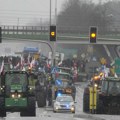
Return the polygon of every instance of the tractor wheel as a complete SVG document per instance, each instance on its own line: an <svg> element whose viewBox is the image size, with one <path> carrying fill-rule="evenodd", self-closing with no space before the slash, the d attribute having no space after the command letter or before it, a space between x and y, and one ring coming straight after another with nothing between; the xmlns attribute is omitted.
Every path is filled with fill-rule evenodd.
<svg viewBox="0 0 120 120"><path fill-rule="evenodd" d="M6 113L5 106L4 97L0 97L0 117L6 117Z"/></svg>
<svg viewBox="0 0 120 120"><path fill-rule="evenodd" d="M44 107L46 104L46 98L44 94L45 93L40 92L38 93L37 94L36 99L38 107Z"/></svg>
<svg viewBox="0 0 120 120"><path fill-rule="evenodd" d="M27 116L25 117L29 116L33 117L36 116L36 111L35 98L33 97L29 97L28 100L28 108L23 111L21 111L20 116Z"/></svg>
<svg viewBox="0 0 120 120"><path fill-rule="evenodd" d="M83 112L89 112L89 94L84 94L83 97Z"/></svg>
<svg viewBox="0 0 120 120"><path fill-rule="evenodd" d="M96 110L96 114L104 114L105 113L104 106L102 100L99 99L99 95L97 95L97 99Z"/></svg>

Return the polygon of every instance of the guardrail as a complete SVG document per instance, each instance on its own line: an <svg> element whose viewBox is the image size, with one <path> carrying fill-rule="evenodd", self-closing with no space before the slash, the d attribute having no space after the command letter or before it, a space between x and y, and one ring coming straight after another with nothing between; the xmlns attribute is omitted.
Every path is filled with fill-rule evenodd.
<svg viewBox="0 0 120 120"><path fill-rule="evenodd" d="M2 27L2 33L3 37L21 38L28 39L37 39L48 40L49 38L49 26L8 26L4 25L0 27ZM63 26L57 26L57 39L61 40L78 39L82 37L85 37L89 38L89 29L88 27L80 26L76 27L78 26L71 26L67 27ZM119 26L116 30L116 28L112 29L108 29L103 31L98 29L98 33L97 37L100 38L109 39L107 38L112 39L120 39L120 28Z"/></svg>

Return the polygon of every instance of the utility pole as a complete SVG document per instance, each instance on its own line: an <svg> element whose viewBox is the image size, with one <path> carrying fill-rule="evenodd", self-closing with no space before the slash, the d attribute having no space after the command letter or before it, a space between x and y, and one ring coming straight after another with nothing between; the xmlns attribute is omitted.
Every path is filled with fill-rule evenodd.
<svg viewBox="0 0 120 120"><path fill-rule="evenodd" d="M55 23L57 27L57 0L55 0Z"/></svg>
<svg viewBox="0 0 120 120"><path fill-rule="evenodd" d="M56 44L55 46L56 43L54 42L50 42L51 45L53 50L52 57L52 66L55 66L55 55L56 51L55 48ZM51 25L51 7L52 9L51 5L52 1L50 0L50 21L49 26L52 26ZM50 40L50 35L49 37L49 42ZM50 27L49 28L49 33L50 31Z"/></svg>
<svg viewBox="0 0 120 120"><path fill-rule="evenodd" d="M51 0L50 1L50 27L51 25Z"/></svg>
<svg viewBox="0 0 120 120"><path fill-rule="evenodd" d="M17 20L17 26L19 26L19 17Z"/></svg>

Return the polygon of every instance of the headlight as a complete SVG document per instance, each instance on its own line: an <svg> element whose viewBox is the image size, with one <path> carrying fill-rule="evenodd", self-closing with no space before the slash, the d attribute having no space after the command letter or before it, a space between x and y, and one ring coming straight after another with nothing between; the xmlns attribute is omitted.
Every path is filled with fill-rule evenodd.
<svg viewBox="0 0 120 120"><path fill-rule="evenodd" d="M94 84L94 87L98 87L98 85L96 84Z"/></svg>
<svg viewBox="0 0 120 120"><path fill-rule="evenodd" d="M2 90L3 90L2 86L1 89Z"/></svg>
<svg viewBox="0 0 120 120"><path fill-rule="evenodd" d="M15 98L15 95L13 94L10 96L13 98Z"/></svg>
<svg viewBox="0 0 120 120"><path fill-rule="evenodd" d="M22 97L21 96L21 94L18 94L18 98Z"/></svg>
<svg viewBox="0 0 120 120"><path fill-rule="evenodd" d="M75 111L75 108L73 107L71 107L71 111Z"/></svg>

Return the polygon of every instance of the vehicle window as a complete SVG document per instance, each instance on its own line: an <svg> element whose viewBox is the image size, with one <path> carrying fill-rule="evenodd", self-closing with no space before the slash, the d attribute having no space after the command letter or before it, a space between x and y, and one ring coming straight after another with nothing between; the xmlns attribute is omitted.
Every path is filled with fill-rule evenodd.
<svg viewBox="0 0 120 120"><path fill-rule="evenodd" d="M61 102L72 102L73 100L74 99L70 96L68 97L58 97L57 96L56 101Z"/></svg>
<svg viewBox="0 0 120 120"><path fill-rule="evenodd" d="M57 79L68 79L69 81L69 75L61 74L60 73L57 77Z"/></svg>
<svg viewBox="0 0 120 120"><path fill-rule="evenodd" d="M27 84L27 75L26 74L22 74L16 73L18 74L6 74L5 81L6 85L18 84L22 84L23 85Z"/></svg>
<svg viewBox="0 0 120 120"><path fill-rule="evenodd" d="M108 82L107 81L103 81L102 84L101 92L102 91L103 92L107 92L108 84Z"/></svg>
<svg viewBox="0 0 120 120"><path fill-rule="evenodd" d="M109 82L109 88L108 92L110 93L113 92L120 93L120 82Z"/></svg>

